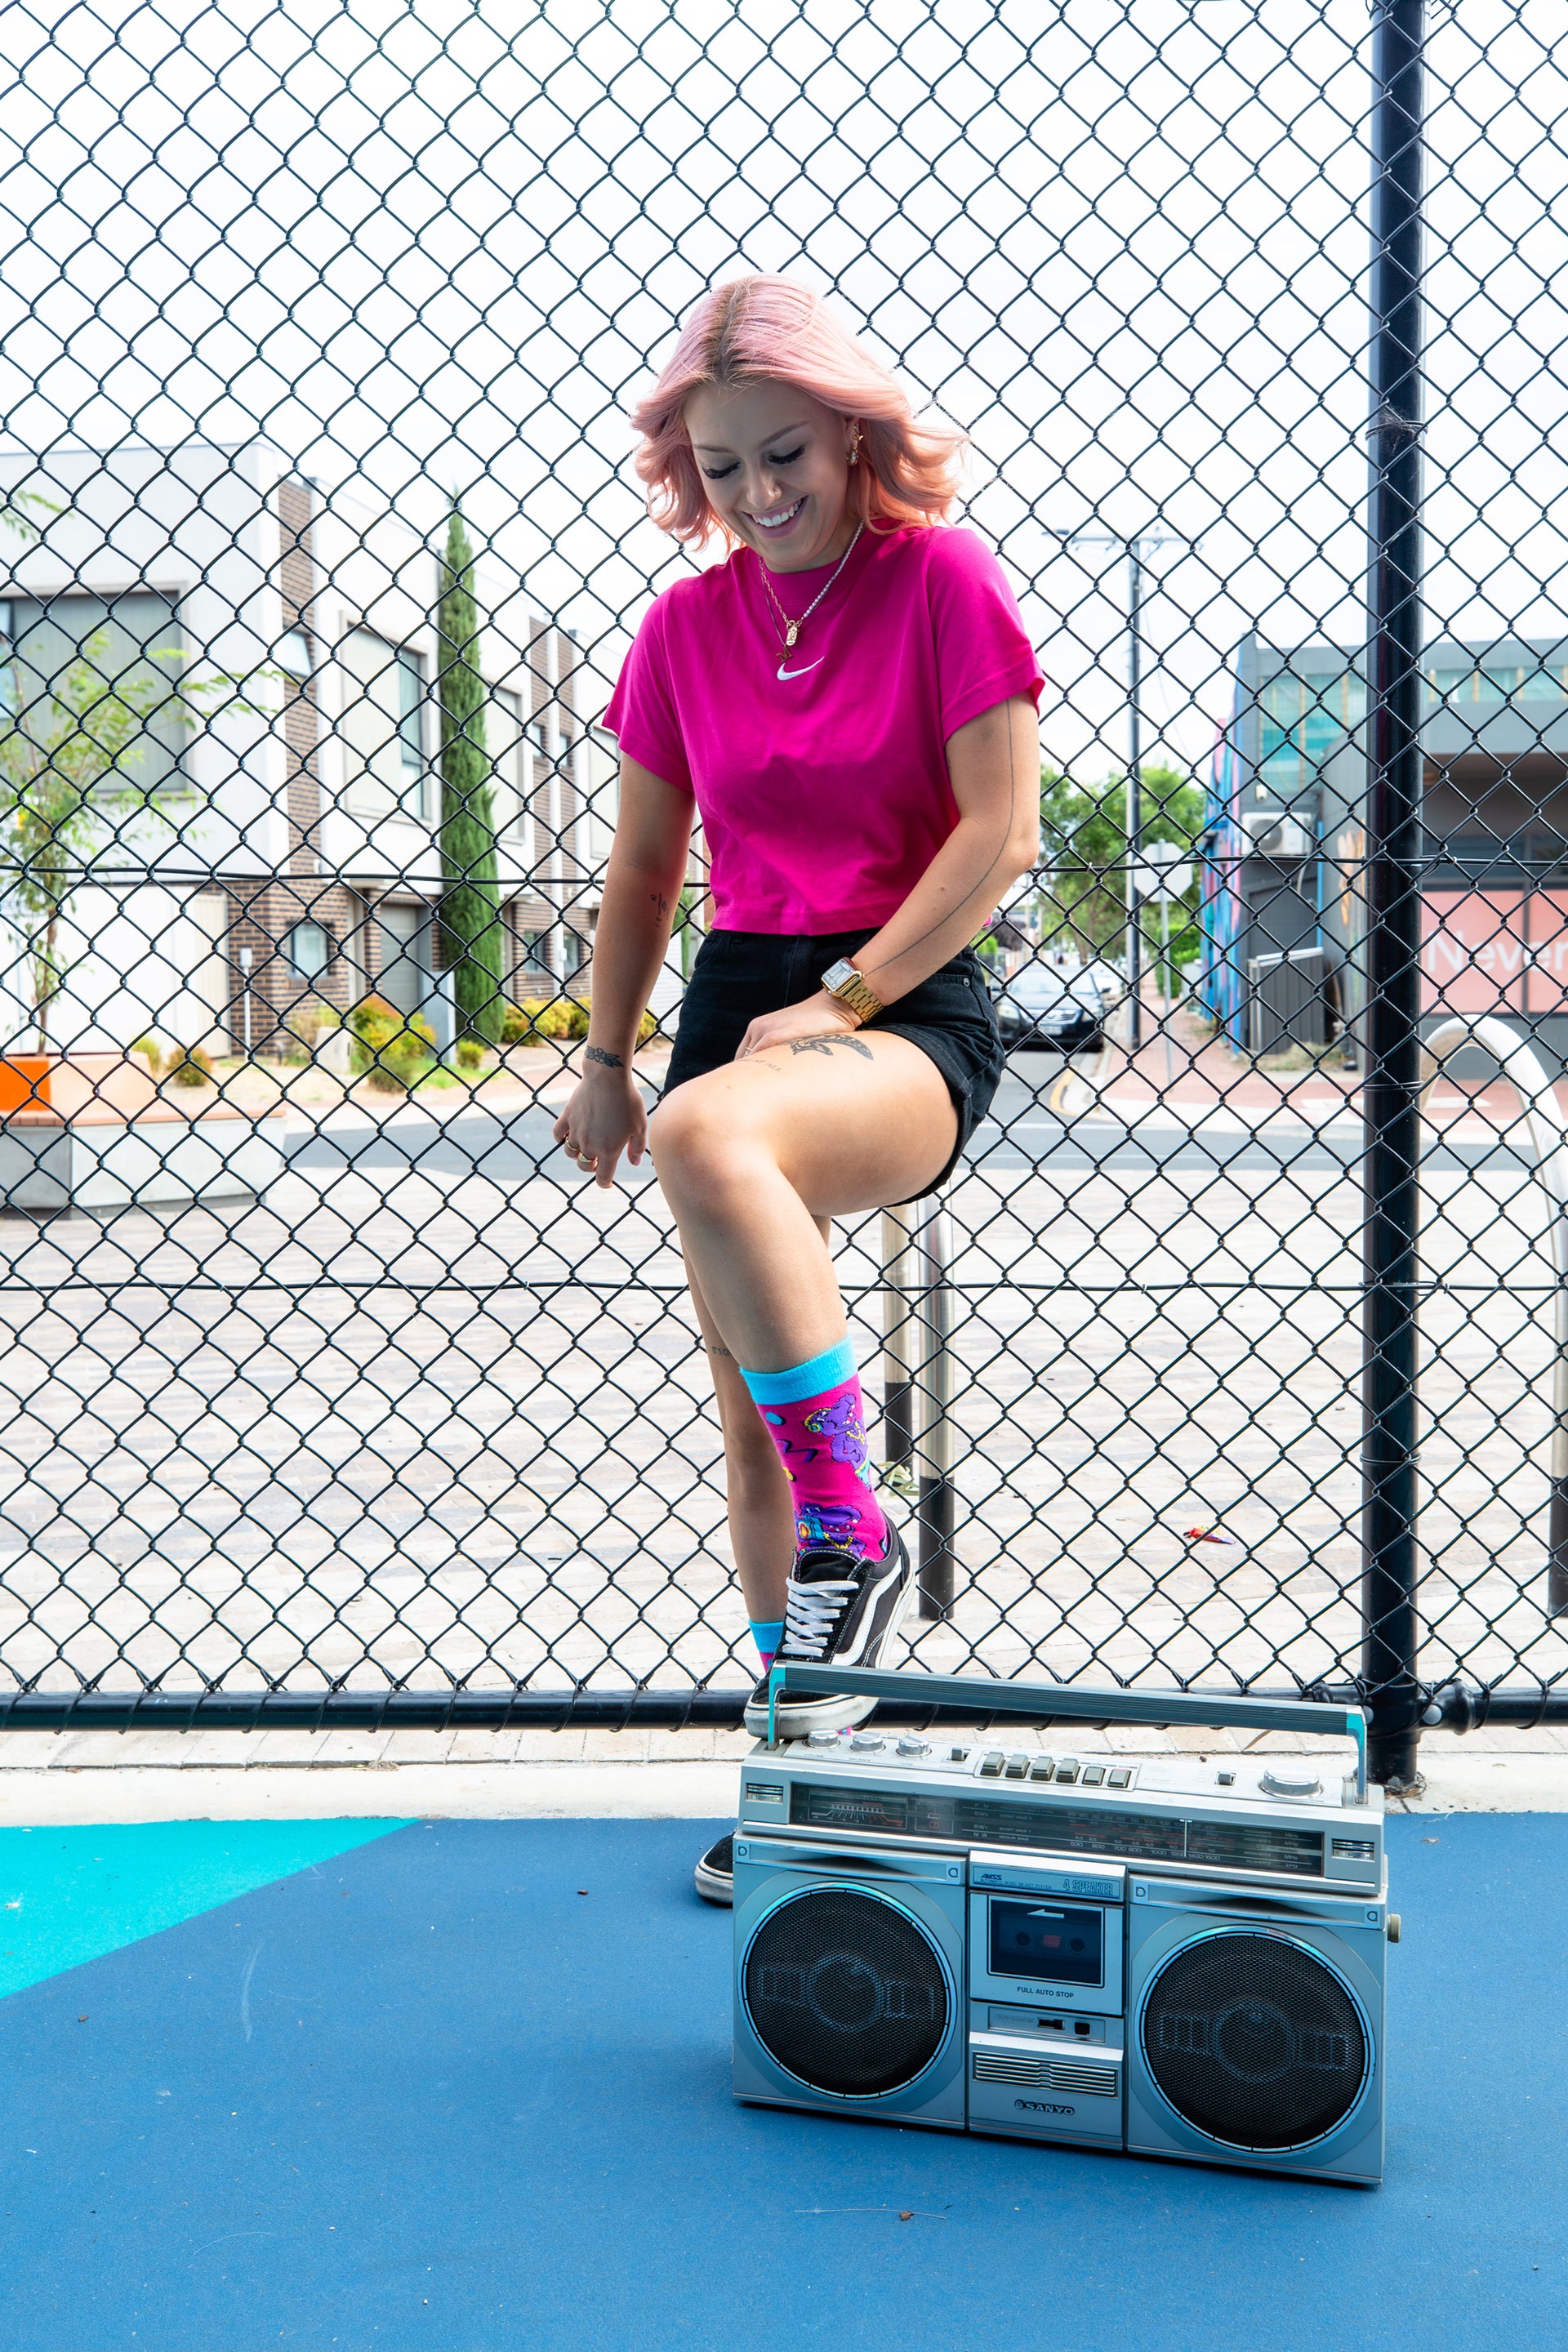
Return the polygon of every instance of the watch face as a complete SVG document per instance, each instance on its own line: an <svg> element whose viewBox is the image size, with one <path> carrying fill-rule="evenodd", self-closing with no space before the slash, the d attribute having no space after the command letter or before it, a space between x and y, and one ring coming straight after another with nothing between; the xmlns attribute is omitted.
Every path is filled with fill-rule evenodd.
<svg viewBox="0 0 1568 2352"><path fill-rule="evenodd" d="M830 993L841 988L848 982L858 977L856 968L847 959L839 959L821 975L821 983Z"/></svg>

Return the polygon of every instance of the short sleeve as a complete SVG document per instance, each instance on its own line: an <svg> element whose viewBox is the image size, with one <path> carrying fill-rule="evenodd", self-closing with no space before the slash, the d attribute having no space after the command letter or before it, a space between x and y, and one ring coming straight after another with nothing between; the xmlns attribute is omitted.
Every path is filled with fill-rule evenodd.
<svg viewBox="0 0 1568 2352"><path fill-rule="evenodd" d="M647 610L624 663L602 724L617 738L622 752L671 785L689 792L692 789L691 773L672 689L665 634L665 599L661 597Z"/></svg>
<svg viewBox="0 0 1568 2352"><path fill-rule="evenodd" d="M1037 703L1045 679L1015 598L996 557L975 534L958 527L931 531L928 593L933 632L943 741L984 711L1016 697L1027 695Z"/></svg>

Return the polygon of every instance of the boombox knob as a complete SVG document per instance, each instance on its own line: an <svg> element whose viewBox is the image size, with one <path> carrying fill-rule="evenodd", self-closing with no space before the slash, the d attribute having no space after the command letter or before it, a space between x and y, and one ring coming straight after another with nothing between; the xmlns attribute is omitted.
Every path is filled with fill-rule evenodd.
<svg viewBox="0 0 1568 2352"><path fill-rule="evenodd" d="M1400 1914L1390 1912L1387 1916L1387 1939L1392 1944L1398 1944L1401 1940L1402 1921Z"/></svg>

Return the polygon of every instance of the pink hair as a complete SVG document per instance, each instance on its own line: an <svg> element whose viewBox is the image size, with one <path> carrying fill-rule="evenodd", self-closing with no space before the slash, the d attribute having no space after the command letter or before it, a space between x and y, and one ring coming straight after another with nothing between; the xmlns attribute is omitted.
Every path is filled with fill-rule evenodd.
<svg viewBox="0 0 1568 2352"><path fill-rule="evenodd" d="M635 460L654 521L683 541L699 545L721 525L709 504L682 414L690 394L702 384L727 386L762 379L787 382L860 426L859 462L849 473L849 503L868 529L928 526L945 519L956 497L956 457L963 437L948 427L917 423L909 397L889 373L854 340L816 294L784 276L758 274L727 282L703 298L688 318L653 389L631 409L631 423L643 440Z"/></svg>

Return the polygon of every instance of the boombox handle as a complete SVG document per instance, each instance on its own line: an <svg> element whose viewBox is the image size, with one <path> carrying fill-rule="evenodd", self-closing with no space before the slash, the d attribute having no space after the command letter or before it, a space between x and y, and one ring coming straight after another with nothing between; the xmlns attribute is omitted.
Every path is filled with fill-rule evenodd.
<svg viewBox="0 0 1568 2352"><path fill-rule="evenodd" d="M1289 1700L1205 1692L1154 1691L1000 1682L986 1679L791 1663L773 1665L769 1677L768 1743L775 1743L775 1705L781 1688L897 1700L937 1709L963 1709L966 1721L1012 1712L1048 1722L1071 1719L1100 1727L1112 1723L1160 1727L1178 1725L1350 1736L1355 1742L1357 1803L1367 1800L1366 1717L1363 1708L1307 1700Z"/></svg>

